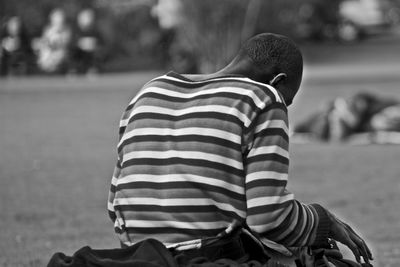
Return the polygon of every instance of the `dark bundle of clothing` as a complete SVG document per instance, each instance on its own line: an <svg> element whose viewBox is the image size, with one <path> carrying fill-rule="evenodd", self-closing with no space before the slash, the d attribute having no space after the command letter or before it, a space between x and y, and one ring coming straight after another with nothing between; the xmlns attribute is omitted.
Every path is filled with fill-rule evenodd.
<svg viewBox="0 0 400 267"><path fill-rule="evenodd" d="M159 267L163 266L168 267L176 267L176 261L165 247L159 242L153 239L149 239L131 247L119 249L115 249L95 250L89 247L84 247L79 250L72 256L67 256L62 253L57 253L53 255L47 266L50 267L129 267L135 266L152 267Z"/></svg>
<svg viewBox="0 0 400 267"><path fill-rule="evenodd" d="M330 242L326 248L306 248L302 249L303 252L298 259L293 260L288 264L283 255L279 255L270 249L266 248L262 248L248 236L244 235L234 235L236 236L226 238L218 239L214 242L205 245L200 248L181 251L175 251L167 248L160 242L154 239L147 239L132 246L114 249L110 249L96 250L86 246L75 252L73 256L67 256L62 253L55 253L46 267L131 267L135 266L146 267L260 267L312 267L316 266L323 267L335 266L340 267L352 267L373 266L368 264L359 264L350 260L344 259L338 248L334 242Z"/></svg>

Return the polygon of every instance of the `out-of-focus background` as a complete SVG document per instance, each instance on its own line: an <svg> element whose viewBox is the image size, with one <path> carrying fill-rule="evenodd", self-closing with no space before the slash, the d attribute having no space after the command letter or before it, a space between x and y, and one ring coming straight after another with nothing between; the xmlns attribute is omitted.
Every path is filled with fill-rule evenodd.
<svg viewBox="0 0 400 267"><path fill-rule="evenodd" d="M0 266L45 266L52 254L58 251L70 254L86 245L96 248L110 248L119 246L106 212L106 200L115 158L119 117L129 100L145 82L168 70L186 73L205 73L214 71L228 63L242 42L256 33L273 32L288 35L299 44L305 59L304 79L300 93L290 110L290 121L292 130L290 188L301 201L321 203L345 219L364 236L374 251L374 266L400 266L400 145L400 40L400 0L218 0L35 0L0 0L1 45L0 112Z"/></svg>
<svg viewBox="0 0 400 267"><path fill-rule="evenodd" d="M210 0L205 1L185 0L115 0L39 0L34 2L27 0L0 0L0 14L2 46L2 75L43 74L65 74L70 75L91 72L105 73L138 70L159 70L172 69L182 72L208 72L216 70L227 63L236 52L242 41L257 33L270 31L288 35L305 47L310 61L318 60L323 61L337 57L330 49L314 49L329 44L354 45L379 37L396 35L400 21L400 0L335 0L331 1L311 0L264 0L223 0L215 3Z"/></svg>

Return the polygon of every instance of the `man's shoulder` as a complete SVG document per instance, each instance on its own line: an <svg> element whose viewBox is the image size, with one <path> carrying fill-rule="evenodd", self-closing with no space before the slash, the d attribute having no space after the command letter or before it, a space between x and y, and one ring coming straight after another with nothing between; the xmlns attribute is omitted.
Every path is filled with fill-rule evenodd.
<svg viewBox="0 0 400 267"><path fill-rule="evenodd" d="M263 99L268 101L272 103L282 103L284 106L284 101L282 96L278 91L277 89L272 86L271 85L255 81L249 78L245 78L241 81L249 86L249 88L255 92L257 92Z"/></svg>
<svg viewBox="0 0 400 267"><path fill-rule="evenodd" d="M236 99L241 99L253 102L259 108L270 106L272 104L286 106L281 95L275 88L267 84L261 83L240 75L227 75L211 77L204 79L194 80L190 78L193 76L188 76L169 71L168 73L154 78L144 85L141 91L145 91L148 92L154 90L161 90L165 89L164 93L168 91L174 94L177 92L190 95L205 94L224 94L225 96L230 95Z"/></svg>

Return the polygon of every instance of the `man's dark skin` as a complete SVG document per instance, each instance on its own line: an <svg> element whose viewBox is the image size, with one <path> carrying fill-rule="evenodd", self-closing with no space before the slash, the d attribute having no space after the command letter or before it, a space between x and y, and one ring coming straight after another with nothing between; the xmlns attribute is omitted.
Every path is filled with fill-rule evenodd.
<svg viewBox="0 0 400 267"><path fill-rule="evenodd" d="M219 77L226 75L238 75L246 77L258 82L271 85L282 95L287 106L291 104L300 87L302 77L289 77L284 73L278 71L276 66L270 64L261 68L254 63L251 58L239 54L239 56L235 57L226 67L212 74L185 74L183 76L191 80L196 81L204 80ZM373 260L372 254L366 243L350 226L339 219L333 214L327 210L326 210L330 223L331 229L329 235L330 238L339 242L347 246L353 253L358 263L361 263L361 256L366 264L371 260Z"/></svg>
<svg viewBox="0 0 400 267"><path fill-rule="evenodd" d="M277 73L275 66L264 66L262 70L254 64L249 57L245 57L237 56L227 66L220 70L214 73L210 74L185 74L184 76L189 79L196 81L204 80L219 77L226 75L238 75L246 77L258 82L271 85L275 87L281 94L284 98L286 105L289 106L292 102L300 86L301 81L301 77L294 77L290 79L287 79L287 75L284 73Z"/></svg>

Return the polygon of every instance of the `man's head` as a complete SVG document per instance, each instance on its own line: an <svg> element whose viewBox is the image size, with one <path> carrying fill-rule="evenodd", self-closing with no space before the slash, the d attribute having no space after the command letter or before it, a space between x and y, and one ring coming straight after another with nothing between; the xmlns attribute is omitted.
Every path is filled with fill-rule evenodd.
<svg viewBox="0 0 400 267"><path fill-rule="evenodd" d="M238 55L233 62L246 61L250 67L249 77L260 82L270 84L276 88L283 96L287 105L290 105L300 86L302 78L303 62L302 55L299 49L295 43L287 37L280 35L269 33L264 33L255 36L244 43Z"/></svg>

